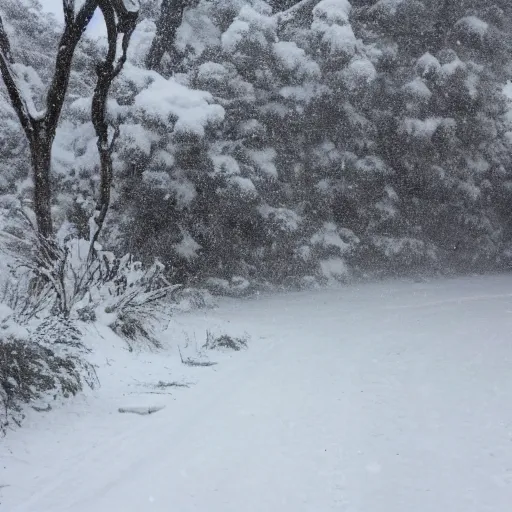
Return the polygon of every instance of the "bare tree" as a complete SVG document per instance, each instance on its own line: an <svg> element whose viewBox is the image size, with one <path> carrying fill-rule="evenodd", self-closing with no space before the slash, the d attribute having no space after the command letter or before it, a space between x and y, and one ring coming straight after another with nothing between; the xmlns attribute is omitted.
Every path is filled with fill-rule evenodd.
<svg viewBox="0 0 512 512"><path fill-rule="evenodd" d="M19 86L9 39L0 16L0 71L13 107L19 119L28 140L30 149L34 183L34 209L38 232L42 238L49 239L53 234L53 227L51 211L51 201L52 197L50 176L52 147L69 84L72 62L76 48L98 5L98 0L86 0L76 14L74 0L63 0L63 6L65 22L57 53L54 74L46 96L45 107L42 112L36 112L31 99L26 97Z"/></svg>

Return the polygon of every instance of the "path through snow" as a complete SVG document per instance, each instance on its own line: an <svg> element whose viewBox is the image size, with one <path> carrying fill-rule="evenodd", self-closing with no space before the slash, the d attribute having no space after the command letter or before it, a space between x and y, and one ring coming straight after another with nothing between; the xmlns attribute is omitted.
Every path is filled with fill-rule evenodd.
<svg viewBox="0 0 512 512"><path fill-rule="evenodd" d="M266 297L249 301L224 301L216 311L182 315L177 321L202 331L210 322L244 329L253 336L249 349L222 359L217 367L188 369L183 378L198 381L195 386L157 397L166 408L150 416L117 414L130 374L149 376L169 355L119 356L120 348L106 356L119 360L101 368L100 376L106 383L96 396L44 415L34 415L27 426L2 440L0 484L5 484L0 510L15 512L169 512L412 512L509 512L512 502L512 276L495 276L417 283L384 283ZM179 330L175 325L169 335L178 336Z"/></svg>

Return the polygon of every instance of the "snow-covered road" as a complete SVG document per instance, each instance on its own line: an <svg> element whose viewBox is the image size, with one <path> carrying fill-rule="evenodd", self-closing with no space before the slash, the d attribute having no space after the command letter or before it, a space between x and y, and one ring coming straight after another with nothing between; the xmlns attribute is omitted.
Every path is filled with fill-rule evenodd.
<svg viewBox="0 0 512 512"><path fill-rule="evenodd" d="M237 324L252 335L250 349L223 359L217 367L193 369L197 385L165 398L165 409L151 416L119 415L114 408L123 397L119 389L107 385L78 408L32 416L28 426L1 440L0 486L4 484L0 509L12 512L304 512L509 512L512 508L512 276L495 276L416 283L383 283L267 297L249 301L225 301L215 312L187 314L179 321L201 326L211 321ZM133 372L128 358L101 368L100 378L115 381L117 368L124 376Z"/></svg>

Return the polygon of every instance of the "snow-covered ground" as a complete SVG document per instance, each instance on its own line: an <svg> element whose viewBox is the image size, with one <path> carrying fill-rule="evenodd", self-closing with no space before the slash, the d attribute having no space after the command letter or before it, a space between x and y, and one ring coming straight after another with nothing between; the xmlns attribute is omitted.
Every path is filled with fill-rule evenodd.
<svg viewBox="0 0 512 512"><path fill-rule="evenodd" d="M103 388L47 413L31 412L26 425L0 441L0 510L32 512L165 512L303 512L508 512L512 506L512 276L491 276L417 283L391 282L265 297L255 300L226 300L215 310L178 315L165 335L170 348L164 353L130 353L106 331L91 332ZM249 350L228 354L212 352L208 357L220 364L209 367L182 366L176 346L193 353L203 342L206 330L250 333ZM118 408L129 406L166 406L153 415L119 414ZM191 387L154 387L159 381L189 383Z"/></svg>

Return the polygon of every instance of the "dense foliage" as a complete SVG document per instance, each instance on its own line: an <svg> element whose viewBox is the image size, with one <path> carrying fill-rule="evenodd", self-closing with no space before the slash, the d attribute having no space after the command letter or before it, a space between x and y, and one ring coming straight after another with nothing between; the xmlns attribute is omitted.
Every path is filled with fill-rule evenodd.
<svg viewBox="0 0 512 512"><path fill-rule="evenodd" d="M305 285L359 275L478 270L507 266L512 255L510 205L512 197L512 106L504 93L512 76L512 7L507 0L445 0L304 0L299 3L256 0L200 0L185 7L177 29L156 69L147 69L147 58L160 14L159 1L143 2L142 16L132 40L128 63L112 88L109 117L120 128L114 156L115 179L112 203L102 241L105 247L121 255L129 252L151 263L156 257L167 266L174 282L208 283L213 289L237 294L260 285ZM62 231L86 238L100 178L95 134L90 117L94 65L105 43L101 40L81 42L72 75L71 91L54 146L52 166L56 223ZM0 8L22 69L18 70L37 102L45 87L59 27L35 0L4 0ZM0 87L0 199L6 229L13 230L10 213L30 192L26 146L14 113Z"/></svg>

